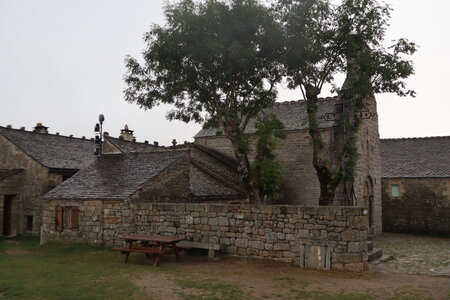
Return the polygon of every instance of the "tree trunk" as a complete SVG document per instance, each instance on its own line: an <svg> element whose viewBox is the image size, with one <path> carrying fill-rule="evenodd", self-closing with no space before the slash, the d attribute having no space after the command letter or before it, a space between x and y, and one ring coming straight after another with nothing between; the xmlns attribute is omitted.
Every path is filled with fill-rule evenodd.
<svg viewBox="0 0 450 300"><path fill-rule="evenodd" d="M309 133L312 139L313 153L313 165L316 171L320 186L320 192L319 205L331 205L334 199L337 187L339 183L339 178L340 172L334 172L326 163L331 161L331 157L327 151L321 136L319 126L317 115L318 107L318 98L319 90L315 87L311 85L305 85L306 97L306 102L309 125Z"/></svg>

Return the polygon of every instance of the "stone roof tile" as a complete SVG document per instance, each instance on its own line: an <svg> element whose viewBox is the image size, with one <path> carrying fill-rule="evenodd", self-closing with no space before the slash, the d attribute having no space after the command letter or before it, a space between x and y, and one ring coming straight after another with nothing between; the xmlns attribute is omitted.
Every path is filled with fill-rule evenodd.
<svg viewBox="0 0 450 300"><path fill-rule="evenodd" d="M49 168L62 169L81 169L85 167L95 160L94 150L95 146L93 140L68 137L57 135L32 132L21 130L0 127L0 134L10 141L31 157L43 165Z"/></svg>
<svg viewBox="0 0 450 300"><path fill-rule="evenodd" d="M296 130L304 130L308 129L308 118L306 108L306 103L303 99L298 101L294 101L278 102L272 107L264 110L264 113L268 114L273 113L285 124L285 129L289 131ZM338 97L319 98L318 106L318 116L320 117L328 113L335 113L335 101ZM203 129L195 135L195 138L216 136L218 129L214 128L210 128L208 129ZM335 125L335 121L325 118L319 118L319 128L329 128ZM255 133L255 128L256 120L252 118L249 122L246 129L246 133Z"/></svg>
<svg viewBox="0 0 450 300"><path fill-rule="evenodd" d="M96 199L108 199L115 200L126 199L136 191L147 181L158 174L163 170L182 157L187 154L187 151L166 151L162 152L131 152L128 154L119 154L103 155L86 168L80 171L70 178L49 192L43 197L46 199L77 199L81 200Z"/></svg>
<svg viewBox="0 0 450 300"><path fill-rule="evenodd" d="M393 139L381 139L382 178L412 178L435 177L446 178L450 177L450 136L444 136L440 137L411 138Z"/></svg>

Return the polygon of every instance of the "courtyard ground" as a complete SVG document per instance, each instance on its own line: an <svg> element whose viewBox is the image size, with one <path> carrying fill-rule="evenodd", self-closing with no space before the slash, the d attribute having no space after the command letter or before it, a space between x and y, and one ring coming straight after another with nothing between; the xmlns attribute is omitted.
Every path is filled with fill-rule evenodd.
<svg viewBox="0 0 450 300"><path fill-rule="evenodd" d="M205 252L189 253L178 262L172 257L164 257L159 268L152 267L153 260L138 254L131 254L129 263L123 264L123 256L106 248L75 244L51 243L39 247L38 239L22 238L11 240L0 240L0 299L217 299L450 299L449 239L397 234L384 234L375 240L375 247L382 247L385 254L392 255L390 259L371 266L371 270L360 274L346 272L305 270L289 264L268 261L221 256L213 261L207 261Z"/></svg>

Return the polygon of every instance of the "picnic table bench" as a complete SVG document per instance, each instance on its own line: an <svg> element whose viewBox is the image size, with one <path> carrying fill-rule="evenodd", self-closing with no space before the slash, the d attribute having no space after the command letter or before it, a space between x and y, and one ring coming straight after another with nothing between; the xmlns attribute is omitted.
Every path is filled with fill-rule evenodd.
<svg viewBox="0 0 450 300"><path fill-rule="evenodd" d="M176 244L184 239L183 238L162 236L129 235L127 235L119 238L125 240L126 243L126 247L118 248L113 248L113 250L118 251L125 255L125 263L127 262L129 257L130 253L134 252L139 253L144 253L148 256L153 253L156 257L154 266L157 267L160 261L163 254L167 254L174 253L177 259L179 258L179 248Z"/></svg>

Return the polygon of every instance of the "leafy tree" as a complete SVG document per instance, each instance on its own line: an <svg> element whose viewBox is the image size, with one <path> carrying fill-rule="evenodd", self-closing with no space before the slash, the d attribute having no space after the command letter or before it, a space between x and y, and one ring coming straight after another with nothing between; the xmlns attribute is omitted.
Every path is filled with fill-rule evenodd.
<svg viewBox="0 0 450 300"><path fill-rule="evenodd" d="M279 140L286 138L285 126L273 113L265 116L256 123L256 153L255 160L251 165L251 177L255 185L258 192L258 198L263 200L265 199L272 202L282 198L281 189L283 170L281 163L276 158L274 151L276 150Z"/></svg>
<svg viewBox="0 0 450 300"><path fill-rule="evenodd" d="M147 47L143 52L144 63L140 64L136 59L127 56L126 63L128 71L124 78L128 86L125 90L125 99L146 109L162 103L172 104L174 108L166 116L171 120L176 119L188 122L192 121L219 128L224 135L229 138L240 166L239 171L252 200L256 194L249 175L248 143L244 133L250 119L256 117L260 111L273 105L276 95L275 85L281 80L281 72L277 59L282 51L282 36L279 24L275 22L266 6L262 5L256 0L214 0L200 1L184 0L175 4L168 4L165 8L166 26L154 25L144 38Z"/></svg>
<svg viewBox="0 0 450 300"><path fill-rule="evenodd" d="M321 190L319 204L330 205L335 197L337 187L341 184L352 185L354 180L356 163L358 158L356 143L356 137L361 121L359 111L367 105L367 100L375 93L391 92L401 96L414 95L414 91L406 89L404 79L414 73L412 62L405 59L403 55L412 55L416 50L416 45L401 38L388 48L383 47L384 36L390 16L390 7L375 0L343 0L339 6L333 6L329 0L279 0L275 7L278 19L284 30L286 51L282 58L288 78L289 87L293 89L299 87L306 102L310 133L313 149L313 164L319 180ZM320 134L318 118L318 99L325 84L332 84L336 88L334 76L339 73L348 73L344 88L340 92L344 99L351 99L352 106L344 116L345 142L337 158L341 164L331 164L328 149Z"/></svg>

